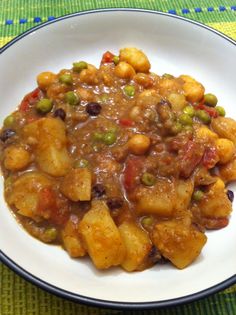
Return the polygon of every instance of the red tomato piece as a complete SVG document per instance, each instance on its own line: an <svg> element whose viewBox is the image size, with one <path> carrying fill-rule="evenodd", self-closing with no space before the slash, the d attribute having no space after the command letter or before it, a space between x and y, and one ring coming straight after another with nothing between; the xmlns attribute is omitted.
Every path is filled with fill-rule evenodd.
<svg viewBox="0 0 236 315"><path fill-rule="evenodd" d="M217 152L217 149L214 147L207 147L205 150L202 161L202 165L208 169L213 168L218 161L219 159Z"/></svg>
<svg viewBox="0 0 236 315"><path fill-rule="evenodd" d="M129 192L133 190L136 186L139 180L142 168L143 168L144 160L141 158L132 157L127 160L124 172L124 185L125 189Z"/></svg>
<svg viewBox="0 0 236 315"><path fill-rule="evenodd" d="M119 122L120 125L126 127L130 127L134 125L134 122L132 120L128 119L120 119Z"/></svg>
<svg viewBox="0 0 236 315"><path fill-rule="evenodd" d="M19 110L23 112L27 111L28 109L29 111L29 106L33 103L39 99L40 95L40 90L41 89L37 88L31 92L24 97L20 105Z"/></svg>
<svg viewBox="0 0 236 315"><path fill-rule="evenodd" d="M200 162L202 158L204 151L203 147L199 144L191 140L189 140L181 151L180 154L180 175L185 178L187 178L191 175L195 168Z"/></svg>
<svg viewBox="0 0 236 315"><path fill-rule="evenodd" d="M215 229L219 229L223 228L227 226L229 222L229 219L226 217L218 218L214 218L215 217L211 218L205 218L203 219L203 223L205 227L206 228L211 230Z"/></svg>
<svg viewBox="0 0 236 315"><path fill-rule="evenodd" d="M204 103L200 103L196 106L196 110L197 109L205 110L212 118L214 118L218 117L218 113L215 108L212 108L203 104Z"/></svg>
<svg viewBox="0 0 236 315"><path fill-rule="evenodd" d="M37 212L46 219L47 219L53 223L59 225L64 225L67 220L69 216L68 210L65 204L62 200L58 199L58 197L54 191L51 187L46 187L41 189L39 193L40 199Z"/></svg>
<svg viewBox="0 0 236 315"><path fill-rule="evenodd" d="M113 62L114 54L112 54L112 53L108 51L104 53L102 57L101 63L109 63Z"/></svg>

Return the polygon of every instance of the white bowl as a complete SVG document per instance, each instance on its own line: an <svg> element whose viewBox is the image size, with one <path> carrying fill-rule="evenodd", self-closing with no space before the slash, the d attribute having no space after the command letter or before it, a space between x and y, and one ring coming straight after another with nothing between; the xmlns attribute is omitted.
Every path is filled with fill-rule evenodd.
<svg viewBox="0 0 236 315"><path fill-rule="evenodd" d="M225 107L228 115L236 118L235 102L236 98L235 80L236 68L235 58L236 52L236 43L220 33L198 23L176 16L151 11L127 9L88 11L63 17L39 26L21 35L2 48L0 62L0 89L1 101L0 114L1 120L13 110L27 92L31 91L36 85L35 78L38 73L45 70L57 71L62 68L70 67L73 61L83 59L98 66L102 54L107 50L117 53L120 47L134 46L143 50L148 56L152 65L152 70L160 74L166 73L191 75L204 84L208 92L214 93L218 96L219 104ZM127 273L118 268L105 271L97 271L87 259L72 259L59 247L44 244L29 235L16 221L4 202L3 193L3 181L1 177L0 184L1 203L0 222L0 240L1 258L4 263L28 280L53 293L77 301L99 306L119 308L147 308L167 306L188 302L225 288L236 282L236 210L232 215L229 226L223 229L208 234L208 241L199 258L190 266L183 270L178 270L169 265L157 265L150 269L142 272Z"/></svg>

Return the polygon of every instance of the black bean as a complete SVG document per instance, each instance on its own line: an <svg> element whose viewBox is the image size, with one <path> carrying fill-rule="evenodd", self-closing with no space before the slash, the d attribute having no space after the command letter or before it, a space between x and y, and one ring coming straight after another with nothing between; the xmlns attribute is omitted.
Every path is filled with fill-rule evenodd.
<svg viewBox="0 0 236 315"><path fill-rule="evenodd" d="M87 113L91 116L96 116L100 114L102 108L100 104L95 102L91 102L86 105L86 109Z"/></svg>
<svg viewBox="0 0 236 315"><path fill-rule="evenodd" d="M86 211L90 210L91 206L91 202L89 201L81 201L80 200L79 205L80 210L85 211Z"/></svg>
<svg viewBox="0 0 236 315"><path fill-rule="evenodd" d="M232 203L234 199L234 192L230 190L227 190L227 194L228 198Z"/></svg>
<svg viewBox="0 0 236 315"><path fill-rule="evenodd" d="M161 264L165 264L166 263L170 261L163 256L161 254L157 247L154 245L153 245L148 255L148 259L154 264L157 263Z"/></svg>
<svg viewBox="0 0 236 315"><path fill-rule="evenodd" d="M65 112L62 108L58 108L54 113L54 117L57 117L64 121L66 117L66 113Z"/></svg>
<svg viewBox="0 0 236 315"><path fill-rule="evenodd" d="M95 184L92 189L92 193L93 197L97 197L98 198L105 194L106 190L105 192L105 188L103 184L98 184L100 183L96 184Z"/></svg>
<svg viewBox="0 0 236 315"><path fill-rule="evenodd" d="M3 130L3 131L0 136L0 140L3 142L7 141L7 140L16 134L16 132L14 130L10 129L7 129Z"/></svg>
<svg viewBox="0 0 236 315"><path fill-rule="evenodd" d="M121 198L117 197L112 197L114 198L109 198L107 201L107 205L111 211L112 210L117 209L122 207L123 205L123 200Z"/></svg>

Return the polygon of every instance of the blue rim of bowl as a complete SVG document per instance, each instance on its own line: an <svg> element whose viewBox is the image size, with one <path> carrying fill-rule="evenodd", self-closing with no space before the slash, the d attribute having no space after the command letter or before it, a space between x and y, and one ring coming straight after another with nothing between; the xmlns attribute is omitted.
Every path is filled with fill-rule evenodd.
<svg viewBox="0 0 236 315"><path fill-rule="evenodd" d="M53 294L66 299L91 306L114 309L154 309L167 307L171 307L196 301L222 290L236 283L236 274L233 276L218 284L206 289L187 296L167 300L147 302L123 302L103 300L84 296L70 292L46 282L24 269L16 263L0 250L0 260L3 263L16 273L28 281L46 291ZM24 37L41 28L53 23L56 23L62 20L83 15L122 11L146 13L167 16L171 18L182 20L208 30L225 39L236 46L236 41L218 31L199 22L175 15L158 11L142 9L122 8L110 8L108 9L99 9L86 11L82 11L62 16L51 21L45 22L26 31L15 38L5 45L0 50L0 54Z"/></svg>

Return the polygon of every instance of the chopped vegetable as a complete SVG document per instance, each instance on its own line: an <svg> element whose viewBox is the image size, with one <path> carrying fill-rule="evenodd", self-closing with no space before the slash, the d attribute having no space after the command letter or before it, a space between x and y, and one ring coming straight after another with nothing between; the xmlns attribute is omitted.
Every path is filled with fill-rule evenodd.
<svg viewBox="0 0 236 315"><path fill-rule="evenodd" d="M73 82L72 76L69 74L62 74L59 78L59 80L60 82L65 84L67 85L71 85Z"/></svg>
<svg viewBox="0 0 236 315"><path fill-rule="evenodd" d="M197 110L196 113L196 117L197 117L204 123L209 124L211 122L211 118L209 114L204 110Z"/></svg>
<svg viewBox="0 0 236 315"><path fill-rule="evenodd" d="M188 114L184 113L182 114L178 117L179 121L182 125L190 125L190 127L193 123L192 119Z"/></svg>
<svg viewBox="0 0 236 315"><path fill-rule="evenodd" d="M73 70L76 72L80 72L84 69L87 69L88 68L88 64L87 63L83 61L78 61L80 62L74 62L73 65Z"/></svg>
<svg viewBox="0 0 236 315"><path fill-rule="evenodd" d="M114 132L106 132L103 137L103 142L107 145L111 145L115 143L117 139L116 133Z"/></svg>
<svg viewBox="0 0 236 315"><path fill-rule="evenodd" d="M149 186L153 186L156 182L156 177L153 175L147 172L146 172L142 175L141 180L141 181L144 185Z"/></svg>
<svg viewBox="0 0 236 315"><path fill-rule="evenodd" d="M124 93L129 97L133 97L135 94L135 87L131 85L126 85L124 88Z"/></svg>
<svg viewBox="0 0 236 315"><path fill-rule="evenodd" d="M71 105L76 105L80 102L80 98L79 97L75 92L71 91L70 91L66 93L65 96L65 100Z"/></svg>
<svg viewBox="0 0 236 315"><path fill-rule="evenodd" d="M45 113L47 113L51 111L53 106L52 100L44 98L37 102L36 107L37 111L44 114Z"/></svg>
<svg viewBox="0 0 236 315"><path fill-rule="evenodd" d="M205 94L204 97L204 102L207 106L214 107L217 105L218 100L216 96L214 94L208 93L209 94Z"/></svg>
<svg viewBox="0 0 236 315"><path fill-rule="evenodd" d="M192 198L194 199L192 200L199 201L204 197L204 192L200 190L196 190L193 194Z"/></svg>
<svg viewBox="0 0 236 315"><path fill-rule="evenodd" d="M216 106L215 108L217 112L219 115L219 116L223 116L223 118L226 114L225 109L224 108L220 106Z"/></svg>

